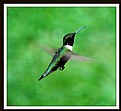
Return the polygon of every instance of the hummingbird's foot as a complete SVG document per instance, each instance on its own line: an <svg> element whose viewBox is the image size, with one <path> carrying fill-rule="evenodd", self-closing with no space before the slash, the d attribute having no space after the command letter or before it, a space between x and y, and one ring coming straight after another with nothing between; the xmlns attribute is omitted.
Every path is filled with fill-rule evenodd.
<svg viewBox="0 0 121 111"><path fill-rule="evenodd" d="M62 71L65 67L63 66L58 69Z"/></svg>

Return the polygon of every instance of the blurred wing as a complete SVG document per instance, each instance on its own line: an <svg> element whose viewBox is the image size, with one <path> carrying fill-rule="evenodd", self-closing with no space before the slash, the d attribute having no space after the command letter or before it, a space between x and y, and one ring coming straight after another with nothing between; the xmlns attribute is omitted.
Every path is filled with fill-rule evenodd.
<svg viewBox="0 0 121 111"><path fill-rule="evenodd" d="M73 52L71 54L71 59L73 60L84 61L89 62L93 61L93 59L83 56L81 56Z"/></svg>
<svg viewBox="0 0 121 111"><path fill-rule="evenodd" d="M41 47L40 48L49 54L53 56L55 55L55 54L59 49L53 47L49 45L41 45L43 44L37 46Z"/></svg>

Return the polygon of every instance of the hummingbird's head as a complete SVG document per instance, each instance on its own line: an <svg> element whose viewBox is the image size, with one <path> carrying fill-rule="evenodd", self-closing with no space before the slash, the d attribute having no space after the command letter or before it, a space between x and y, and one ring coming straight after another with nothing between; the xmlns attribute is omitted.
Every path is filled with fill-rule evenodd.
<svg viewBox="0 0 121 111"><path fill-rule="evenodd" d="M81 28L75 32L74 33L70 33L66 34L63 38L63 45L68 45L73 46L74 40L75 35L81 30L87 26L85 26Z"/></svg>
<svg viewBox="0 0 121 111"><path fill-rule="evenodd" d="M63 37L63 45L69 45L73 46L75 34L77 33L69 33L67 34Z"/></svg>

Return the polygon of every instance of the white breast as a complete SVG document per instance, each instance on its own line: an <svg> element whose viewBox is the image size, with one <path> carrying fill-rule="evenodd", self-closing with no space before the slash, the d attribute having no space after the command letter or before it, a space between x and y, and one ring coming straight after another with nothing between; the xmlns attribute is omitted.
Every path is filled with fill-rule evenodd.
<svg viewBox="0 0 121 111"><path fill-rule="evenodd" d="M66 49L67 48L72 51L73 47L74 46L68 45L66 45Z"/></svg>

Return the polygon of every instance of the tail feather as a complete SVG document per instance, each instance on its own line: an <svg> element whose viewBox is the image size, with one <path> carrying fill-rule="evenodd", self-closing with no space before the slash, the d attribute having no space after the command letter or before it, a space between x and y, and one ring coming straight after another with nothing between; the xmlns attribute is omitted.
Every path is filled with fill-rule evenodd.
<svg viewBox="0 0 121 111"><path fill-rule="evenodd" d="M38 78L39 81L45 77L49 75L47 74L50 74L50 72L47 73L46 71L44 74L43 73L39 79Z"/></svg>
<svg viewBox="0 0 121 111"><path fill-rule="evenodd" d="M38 78L39 81L45 77L52 73L56 70L58 69L58 67L54 67L51 71L46 70L44 74L43 73L39 79Z"/></svg>
<svg viewBox="0 0 121 111"><path fill-rule="evenodd" d="M43 77L44 79L44 75L42 75L38 80L40 81Z"/></svg>

